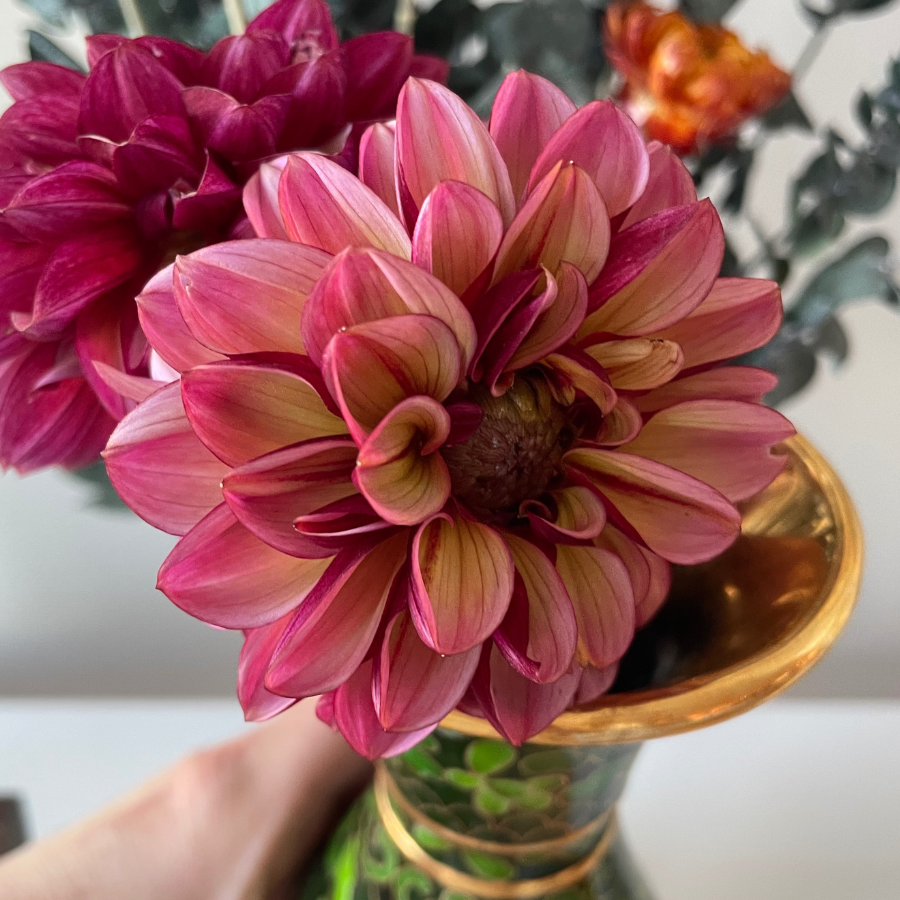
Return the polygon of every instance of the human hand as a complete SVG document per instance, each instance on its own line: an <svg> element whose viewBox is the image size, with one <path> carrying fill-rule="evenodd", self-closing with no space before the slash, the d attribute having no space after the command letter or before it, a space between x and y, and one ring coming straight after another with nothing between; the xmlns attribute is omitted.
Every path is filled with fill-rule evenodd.
<svg viewBox="0 0 900 900"><path fill-rule="evenodd" d="M46 840L27 845L0 859L0 896L5 900L279 900L289 897L291 884L353 796L362 788L370 774L370 765L355 754L343 740L315 717L315 702L304 702L239 739L193 755L91 819Z"/></svg>

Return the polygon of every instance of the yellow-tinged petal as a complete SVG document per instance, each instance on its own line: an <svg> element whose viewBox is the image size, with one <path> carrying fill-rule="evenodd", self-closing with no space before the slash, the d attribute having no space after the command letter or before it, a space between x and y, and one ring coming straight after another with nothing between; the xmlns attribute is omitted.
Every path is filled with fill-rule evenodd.
<svg viewBox="0 0 900 900"><path fill-rule="evenodd" d="M682 350L675 341L657 339L638 338L619 341L608 341L586 348L585 352L605 368L614 388L618 390L649 390L671 381L682 368L684 361Z"/></svg>

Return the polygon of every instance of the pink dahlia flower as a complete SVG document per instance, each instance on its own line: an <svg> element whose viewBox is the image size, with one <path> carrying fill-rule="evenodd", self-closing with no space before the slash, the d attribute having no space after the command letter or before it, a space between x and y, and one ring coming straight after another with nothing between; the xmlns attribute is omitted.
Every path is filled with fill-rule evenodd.
<svg viewBox="0 0 900 900"><path fill-rule="evenodd" d="M74 467L94 461L128 404L110 384L109 368L131 376L148 374L148 347L139 329L134 299L150 277L179 253L244 234L241 188L262 160L291 149L344 147L345 164L355 168L354 125L393 116L399 89L411 71L440 76L440 61L413 57L411 38L391 32L363 36L340 45L325 0L280 0L252 21L245 35L223 38L208 54L163 38L88 37L89 75L39 61L17 65L0 72L0 78L16 102L0 119L0 464L26 471L53 463Z"/></svg>
<svg viewBox="0 0 900 900"><path fill-rule="evenodd" d="M511 742L524 742L573 704L588 702L607 690L636 629L653 615L668 591L670 563L697 564L725 550L740 532L736 503L766 487L783 465L771 448L794 431L782 416L759 403L773 381L765 371L718 365L769 340L782 318L779 291L772 281L717 278L725 244L718 216L709 201L698 202L688 172L668 148L645 145L635 125L610 101L578 109L552 84L521 71L505 79L488 128L452 93L432 82L410 79L400 95L396 125L375 124L362 137L359 179L323 156L303 152L258 173L245 190L246 208L260 239L220 244L181 258L139 298L140 316L154 349L182 377L156 390L117 426L105 454L112 481L126 501L148 522L183 537L160 571L159 586L179 607L216 626L245 630L238 692L248 718L265 718L305 696L325 694L320 710L363 754L384 756L410 746L457 706L488 718Z"/></svg>

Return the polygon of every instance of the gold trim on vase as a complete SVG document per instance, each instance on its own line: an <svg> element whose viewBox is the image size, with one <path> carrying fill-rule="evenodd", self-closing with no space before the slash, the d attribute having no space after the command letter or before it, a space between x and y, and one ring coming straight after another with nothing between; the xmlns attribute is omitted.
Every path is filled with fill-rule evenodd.
<svg viewBox="0 0 900 900"><path fill-rule="evenodd" d="M379 767L376 773L374 796L381 821L390 838L407 860L447 889L491 900L533 900L565 890L586 877L600 864L610 849L618 831L615 811L610 812L607 826L596 846L582 859L553 874L539 878L518 880L492 880L468 874L435 859L421 847L406 829L393 807L383 768Z"/></svg>
<svg viewBox="0 0 900 900"><path fill-rule="evenodd" d="M382 760L376 763L375 780L376 790L386 794L390 802L397 807L416 824L426 828L445 840L463 848L494 855L511 856L526 856L532 854L552 854L561 852L601 832L610 820L611 815L609 811L565 835L541 841L522 843L504 843L477 838L453 830L431 819L411 803L393 779Z"/></svg>

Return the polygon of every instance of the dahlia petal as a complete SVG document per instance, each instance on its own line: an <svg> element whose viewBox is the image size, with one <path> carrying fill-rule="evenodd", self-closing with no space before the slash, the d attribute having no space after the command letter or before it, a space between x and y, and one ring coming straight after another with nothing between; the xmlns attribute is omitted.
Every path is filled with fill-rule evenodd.
<svg viewBox="0 0 900 900"><path fill-rule="evenodd" d="M602 370L595 361L582 352L567 347L564 351L550 354L542 361L542 366L550 376L550 385L558 400L565 405L570 405L576 399L576 392L580 392L592 400L604 415L608 415L616 405L617 395L612 387L602 374Z"/></svg>
<svg viewBox="0 0 900 900"><path fill-rule="evenodd" d="M385 730L407 732L419 730L439 723L458 703L467 689L479 662L480 646L463 653L447 656L439 654L422 642L408 612L404 611L396 615L388 625L374 672L374 701L380 723Z"/></svg>
<svg viewBox="0 0 900 900"><path fill-rule="evenodd" d="M413 55L413 40L409 35L386 31L357 36L344 42L340 47L347 79L345 115L348 122L392 117L395 111L398 94L408 75Z"/></svg>
<svg viewBox="0 0 900 900"><path fill-rule="evenodd" d="M410 77L400 93L397 109L396 149L399 181L408 194L414 211L419 210L428 195L441 182L451 180L460 181L481 191L497 206L505 224L511 223L515 209L515 201L506 166L486 127L465 102L442 85ZM414 225L415 214L406 224Z"/></svg>
<svg viewBox="0 0 900 900"><path fill-rule="evenodd" d="M509 227L498 250L494 282L511 272L542 266L555 274L564 260L580 268L588 283L593 282L603 267L610 245L610 224L603 198L588 173L576 165L562 163L553 167L531 192Z"/></svg>
<svg viewBox="0 0 900 900"><path fill-rule="evenodd" d="M183 537L165 560L160 570L157 587L174 603L188 613L210 624L229 629L253 628L273 622L301 604L323 575L330 561L299 559L285 555L265 544L247 530L235 517L225 503L217 507Z"/></svg>
<svg viewBox="0 0 900 900"><path fill-rule="evenodd" d="M280 33L289 44L302 39L314 42L323 50L332 50L338 47L339 39L333 24L330 9L325 0L279 0L258 14L247 26L247 33L263 30L271 30Z"/></svg>
<svg viewBox="0 0 900 900"><path fill-rule="evenodd" d="M215 162L212 154L207 151L204 168L199 184L195 190L180 195L173 200L172 225L177 229L187 231L202 231L209 227L209 223L231 219L240 206L242 190Z"/></svg>
<svg viewBox="0 0 900 900"><path fill-rule="evenodd" d="M95 360L93 365L100 380L119 397L134 402L128 405L129 410L136 404L142 402L167 382L147 377L127 374L121 370L99 360Z"/></svg>
<svg viewBox="0 0 900 900"><path fill-rule="evenodd" d="M788 420L775 410L756 404L723 400L697 400L672 406L653 415L645 424L639 436L622 450L647 457L690 475L714 487L733 502L749 498L767 486L784 468L788 457L771 454L772 446L794 434L795 430Z"/></svg>
<svg viewBox="0 0 900 900"><path fill-rule="evenodd" d="M546 539L554 543L562 543L569 539L576 541L590 540L602 532L606 523L606 512L603 503L590 488L580 485L572 485L550 492L555 506L555 520L551 521L540 514L541 510L537 504L525 504L524 509L534 530Z"/></svg>
<svg viewBox="0 0 900 900"><path fill-rule="evenodd" d="M304 369L257 361L251 358L243 360L230 360L198 366L184 374L181 383L186 413L197 436L217 456L231 466L237 466L274 450L303 441L346 434L346 426L342 420L329 411ZM299 363L304 357L293 357Z"/></svg>
<svg viewBox="0 0 900 900"><path fill-rule="evenodd" d="M291 63L291 49L288 42L277 32L266 30L256 30L240 35L229 35L216 42L205 58L201 73L202 82L213 86L244 104L248 104L258 99L264 84L275 74Z"/></svg>
<svg viewBox="0 0 900 900"><path fill-rule="evenodd" d="M739 534L741 516L723 495L705 483L652 460L622 452L590 448L579 448L568 452L564 458L566 464L585 474L613 507L650 549L668 561L688 565L708 560L728 547Z"/></svg>
<svg viewBox="0 0 900 900"><path fill-rule="evenodd" d="M79 133L89 135L99 135L117 143L127 140L135 126L151 116L160 115L185 116L185 106L182 96L182 84L151 52L131 42L124 42L100 57L86 79L81 97L81 111L79 119Z"/></svg>
<svg viewBox="0 0 900 900"><path fill-rule="evenodd" d="M581 671L579 683L572 704L574 708L591 703L607 692L612 686L618 673L618 664L614 664L604 669L597 669L592 666L587 666Z"/></svg>
<svg viewBox="0 0 900 900"><path fill-rule="evenodd" d="M369 659L334 693L333 710L334 724L356 752L369 759L388 758L404 752L417 744L435 729L436 724L412 732L387 732L382 728L375 710L372 685L373 679L373 662Z"/></svg>
<svg viewBox="0 0 900 900"><path fill-rule="evenodd" d="M439 184L426 198L422 205L413 236L412 261L447 285L455 294L462 296L488 266L499 247L503 234L503 223L496 205L478 189L456 181L446 181Z"/></svg>
<svg viewBox="0 0 900 900"><path fill-rule="evenodd" d="M400 214L394 172L395 123L378 123L369 127L361 137L359 155L359 179L377 195L399 220Z"/></svg>
<svg viewBox="0 0 900 900"><path fill-rule="evenodd" d="M524 195L531 171L540 153L563 123L576 111L576 106L564 92L545 79L521 69L506 76L495 98L491 113L489 131L508 169L515 199L520 202Z"/></svg>
<svg viewBox="0 0 900 900"><path fill-rule="evenodd" d="M15 101L19 101L42 97L43 95L62 96L78 99L87 77L82 73L53 63L38 61L32 61L9 66L0 72L0 81Z"/></svg>
<svg viewBox="0 0 900 900"><path fill-rule="evenodd" d="M416 525L438 513L449 498L451 485L449 470L437 450L445 442L450 430L450 417L442 405L427 396L415 396L401 402L390 411L361 446L354 476L355 483L377 513L386 521L396 525Z"/></svg>
<svg viewBox="0 0 900 900"><path fill-rule="evenodd" d="M482 658L482 663L473 682L473 689L485 715L498 731L514 745L519 746L543 730L571 705L581 673L575 665L557 681L549 683L538 683L525 678L510 665L494 645Z"/></svg>
<svg viewBox="0 0 900 900"><path fill-rule="evenodd" d="M374 247L408 260L411 253L410 239L397 217L376 195L343 167L319 154L305 153L292 155L285 166L279 185L279 202L286 228L291 239L335 254L349 247Z"/></svg>
<svg viewBox="0 0 900 900"><path fill-rule="evenodd" d="M456 338L450 328L437 318L424 315L406 315L362 323L337 332L326 348L322 365L323 374L332 395L340 406L351 432L359 443L400 401L415 395L422 395L442 401L457 387L462 373L462 361Z"/></svg>
<svg viewBox="0 0 900 900"><path fill-rule="evenodd" d="M37 286L31 313L13 313L12 320L15 328L33 340L46 340L58 336L86 306L106 292L118 287L134 275L143 260L142 250L136 235L131 229L118 226L83 233L59 244L49 257Z"/></svg>
<svg viewBox="0 0 900 900"><path fill-rule="evenodd" d="M780 290L776 282L753 278L718 278L707 297L683 320L669 327L659 336L679 343L684 351L686 367L693 367L735 357L763 346L777 333L782 321L782 306Z"/></svg>
<svg viewBox="0 0 900 900"><path fill-rule="evenodd" d="M287 232L278 202L278 185L288 157L284 156L263 163L250 179L244 189L243 198L244 209L258 237L290 240Z"/></svg>
<svg viewBox="0 0 900 900"><path fill-rule="evenodd" d="M248 630L238 659L237 695L244 713L245 720L249 722L259 722L268 720L297 702L294 698L286 698L272 693L265 688L264 679L277 645L286 626L292 617L292 612L271 624Z"/></svg>
<svg viewBox="0 0 900 900"><path fill-rule="evenodd" d="M179 257L175 265L175 293L179 308L190 331L202 343L216 352L229 355L268 351L304 353L300 328L301 314L308 295L330 260L327 254L314 248L283 241L260 239L221 243L200 250L186 257Z"/></svg>
<svg viewBox="0 0 900 900"><path fill-rule="evenodd" d="M511 552L516 571L515 586L507 615L494 636L495 644L511 665L529 680L544 683L556 681L568 671L575 654L578 632L573 606L558 572L546 555L532 543L509 534L504 536Z"/></svg>
<svg viewBox="0 0 900 900"><path fill-rule="evenodd" d="M335 689L349 678L365 658L374 638L395 579L406 557L407 535L400 532L372 547L359 549L337 556L314 590L300 607L284 633L266 678L266 688L287 696L304 697Z"/></svg>
<svg viewBox="0 0 900 900"><path fill-rule="evenodd" d="M170 265L155 275L147 284L137 299L138 314L141 326L148 340L163 361L180 373L197 365L225 358L200 343L189 330L177 305L173 283L174 266Z"/></svg>
<svg viewBox="0 0 900 900"><path fill-rule="evenodd" d="M628 571L635 599L635 624L638 629L646 624L655 614L667 597L671 586L671 567L669 563L639 544L633 541L613 526L607 526L596 540L596 545L617 555Z"/></svg>
<svg viewBox="0 0 900 900"><path fill-rule="evenodd" d="M348 250L338 255L330 265L309 298L302 317L302 334L307 353L314 362L321 364L325 347L338 332L359 324L409 314L431 316L441 321L451 329L463 354L464 368L468 365L474 353L476 342L475 328L470 315L457 296L442 283L417 266L389 254L373 250Z"/></svg>
<svg viewBox="0 0 900 900"><path fill-rule="evenodd" d="M711 290L718 276L724 251L724 233L716 210L707 199L696 204L691 216L682 228L638 274L587 318L579 334L585 336L595 332L609 332L626 336L644 335L667 328L684 318L698 306ZM641 229L652 219L631 227Z"/></svg>
<svg viewBox="0 0 900 900"><path fill-rule="evenodd" d="M736 400L760 404L764 395L774 389L778 380L776 375L763 369L743 366L727 366L681 377L633 401L636 407L646 415L688 400L709 399Z"/></svg>
<svg viewBox="0 0 900 900"><path fill-rule="evenodd" d="M192 125L203 145L234 161L254 160L275 153L277 141L288 114L291 101L289 96L282 94L265 96L251 104L243 104L230 95L213 87L195 86L184 90L184 103Z"/></svg>
<svg viewBox="0 0 900 900"><path fill-rule="evenodd" d="M120 185L132 196L138 198L154 190L167 191L174 183L197 180L202 173L202 154L198 150L189 126L185 118L170 116L155 116L140 122L134 129L126 142L114 146L112 154L112 167Z"/></svg>
<svg viewBox="0 0 900 900"><path fill-rule="evenodd" d="M534 164L528 186L529 193L559 163L573 163L585 171L596 185L605 203L609 216L615 216L632 206L645 190L649 176L649 158L643 138L634 122L610 100L590 102L568 118L549 141Z"/></svg>
<svg viewBox="0 0 900 900"><path fill-rule="evenodd" d="M420 526L413 540L411 610L418 631L424 642L437 652L449 655L466 651L485 640L501 623L509 606L513 588L514 572L511 553L503 538L492 528L460 517L442 514Z"/></svg>
<svg viewBox="0 0 900 900"><path fill-rule="evenodd" d="M351 496L333 503L317 511L298 516L294 522L294 528L304 540L308 549L295 555L322 556L337 553L364 540L374 537L376 532L389 530L393 527L381 518L361 494L357 493Z"/></svg>
<svg viewBox="0 0 900 900"><path fill-rule="evenodd" d="M557 568L572 601L578 624L578 661L583 665L590 664L602 670L616 662L623 656L633 637L635 626L635 600L627 568L615 554L597 547L580 547L561 545L557 549Z"/></svg>
<svg viewBox="0 0 900 900"><path fill-rule="evenodd" d="M644 191L630 209L620 225L621 231L636 223L668 208L694 203L697 199L696 189L692 177L683 163L671 147L655 141L648 144L649 170L648 182Z"/></svg>
<svg viewBox="0 0 900 900"><path fill-rule="evenodd" d="M235 515L247 529L270 546L290 555L304 557L319 557L332 555L313 547L295 530L294 523L297 518L357 493L351 478L356 461L357 447L347 437L310 441L262 456L230 471L223 480L224 498Z"/></svg>
<svg viewBox="0 0 900 900"><path fill-rule="evenodd" d="M450 71L449 63L443 58L427 54L415 54L410 65L409 76L438 83L444 85L448 83Z"/></svg>
<svg viewBox="0 0 900 900"><path fill-rule="evenodd" d="M80 155L77 124L79 105L76 99L63 97L51 98L35 98L16 102L5 111L0 119L0 158L4 159L4 166L15 165L24 158L46 166L55 166L69 162Z"/></svg>
<svg viewBox="0 0 900 900"><path fill-rule="evenodd" d="M684 357L681 346L673 340L635 338L618 341L606 341L591 347L585 348L585 352L603 366L609 375L613 387L618 390L649 390L670 382L684 366Z"/></svg>
<svg viewBox="0 0 900 900"><path fill-rule="evenodd" d="M609 413L605 415L599 433L593 438L593 442L606 447L616 447L635 439L642 429L643 421L641 413L631 401L619 396L616 405Z"/></svg>
<svg viewBox="0 0 900 900"><path fill-rule="evenodd" d="M228 470L196 437L184 412L179 382L175 382L158 390L124 418L115 429L103 454L111 482L124 501L143 519L158 528L172 534L184 535L221 502L221 483Z"/></svg>

